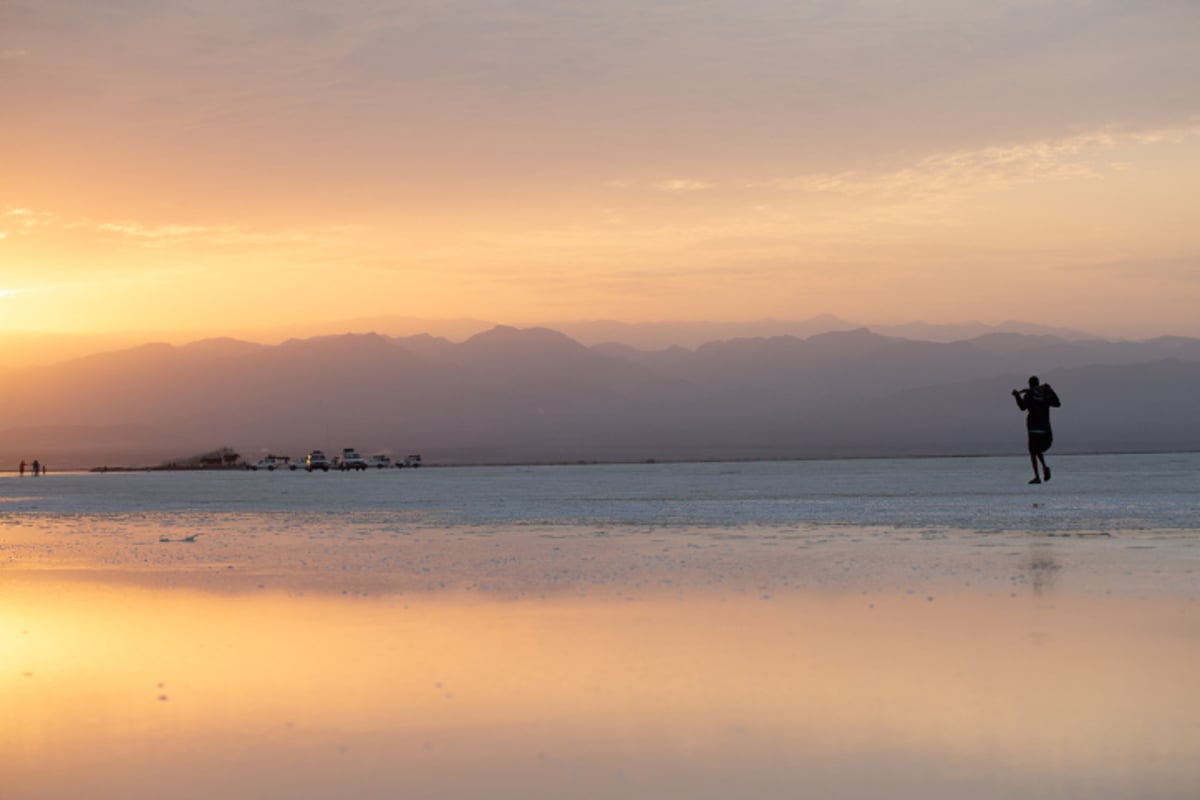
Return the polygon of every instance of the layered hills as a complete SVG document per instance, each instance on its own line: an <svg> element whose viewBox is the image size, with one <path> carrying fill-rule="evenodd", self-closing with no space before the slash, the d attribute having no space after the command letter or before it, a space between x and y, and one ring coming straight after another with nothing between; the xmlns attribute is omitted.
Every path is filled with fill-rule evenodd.
<svg viewBox="0 0 1200 800"><path fill-rule="evenodd" d="M183 346L149 345L0 374L7 389L0 398L0 465L37 458L58 468L141 465L230 445L251 460L264 451L299 456L312 449L424 454L429 463L482 463L950 455L1023 453L1023 421L1009 393L1034 373L1055 386L1065 405L1055 414L1056 452L1200 450L1200 340L1174 337L1132 342L1017 333L992 333L956 341L921 341L859 329L813 335L734 338L691 347L644 350L621 344L586 345L555 330L499 326L457 343L434 336L337 335L260 345L229 339L206 340Z"/></svg>

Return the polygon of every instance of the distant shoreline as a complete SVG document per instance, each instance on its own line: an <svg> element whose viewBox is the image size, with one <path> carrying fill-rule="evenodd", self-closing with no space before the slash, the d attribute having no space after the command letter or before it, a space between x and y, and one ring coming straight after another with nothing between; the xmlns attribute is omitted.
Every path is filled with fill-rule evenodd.
<svg viewBox="0 0 1200 800"><path fill-rule="evenodd" d="M987 453L820 456L706 458L661 458L598 460L534 460L425 462L419 469L441 468L502 467L512 468L539 467L662 465L710 464L717 463L761 463L884 460L968 459L1022 457L1026 454L1022 451ZM254 471L250 466L240 464L229 466L115 466L67 467L55 470L56 474L71 473L204 472L231 472ZM1057 457L1125 455L1186 455L1200 453L1200 449L1162 449L1158 450L1100 450L1056 453ZM277 471L304 471L303 466L296 469L284 468ZM18 469L7 469L0 472L16 474ZM341 471L332 467L330 471Z"/></svg>

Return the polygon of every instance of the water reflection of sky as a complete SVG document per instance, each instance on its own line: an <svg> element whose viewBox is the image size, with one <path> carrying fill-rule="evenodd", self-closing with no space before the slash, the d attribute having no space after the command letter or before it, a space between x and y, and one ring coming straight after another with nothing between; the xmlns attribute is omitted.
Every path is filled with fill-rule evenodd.
<svg viewBox="0 0 1200 800"><path fill-rule="evenodd" d="M0 480L0 798L139 800L143 798L625 798L655 800L725 798L1192 798L1200 795L1200 583L1200 535L1193 520L1195 456L1067 458L1049 488L1010 484L1012 460L706 465L399 471L352 476L259 473L82 475Z"/></svg>
<svg viewBox="0 0 1200 800"><path fill-rule="evenodd" d="M499 599L460 593L359 596L279 591L211 592L184 587L137 587L27 573L0 584L0 769L8 797L253 797L724 798L731 797L1184 797L1200 786L1195 719L1200 718L1200 611L1194 602L1037 595L793 593L770 597L695 591L617 598Z"/></svg>

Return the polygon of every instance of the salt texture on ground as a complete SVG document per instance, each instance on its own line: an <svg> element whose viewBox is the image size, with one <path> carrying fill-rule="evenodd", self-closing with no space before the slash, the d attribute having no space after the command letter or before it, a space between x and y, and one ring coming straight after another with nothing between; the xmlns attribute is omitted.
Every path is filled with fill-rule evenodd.
<svg viewBox="0 0 1200 800"><path fill-rule="evenodd" d="M0 478L0 773L13 796L48 798L232 797L693 798L752 796L1067 798L1194 797L1200 789L1200 676L1200 533L1195 524L1197 456L1061 457L1052 484L1025 486L1020 459L987 459L405 470L374 473L120 473Z"/></svg>

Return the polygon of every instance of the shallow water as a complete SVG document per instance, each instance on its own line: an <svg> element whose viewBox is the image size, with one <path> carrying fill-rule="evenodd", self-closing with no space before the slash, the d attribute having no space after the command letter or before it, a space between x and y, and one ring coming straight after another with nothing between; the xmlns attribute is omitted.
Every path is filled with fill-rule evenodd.
<svg viewBox="0 0 1200 800"><path fill-rule="evenodd" d="M818 524L980 530L1095 531L1194 528L1200 490L1200 454L1154 455L1066 456L1052 459L1054 480L1039 486L1027 486L1029 465L1025 458L916 459L519 467L431 468L350 473L254 472L64 474L35 479L0 478L0 514L134 514L187 511L355 514L386 511L407 523L442 527L511 524L717 526Z"/></svg>
<svg viewBox="0 0 1200 800"><path fill-rule="evenodd" d="M0 798L274 797L623 798L829 797L848 798L1191 798L1200 793L1200 533L1194 520L1200 459L1189 455L1060 458L1051 484L1027 487L1021 460L987 459L397 470L377 473L128 473L0 480Z"/></svg>

